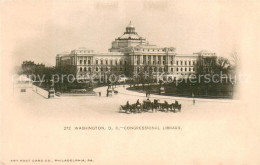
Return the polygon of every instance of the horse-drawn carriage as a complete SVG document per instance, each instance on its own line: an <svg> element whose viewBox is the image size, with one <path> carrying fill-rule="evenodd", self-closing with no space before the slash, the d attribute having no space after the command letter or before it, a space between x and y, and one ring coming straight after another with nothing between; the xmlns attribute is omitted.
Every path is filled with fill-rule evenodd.
<svg viewBox="0 0 260 165"><path fill-rule="evenodd" d="M135 113L148 112L150 109L152 112L157 111L162 111L167 112L169 111L176 112L176 110L181 111L181 104L178 103L178 101L174 101L176 102L174 103L169 104L167 101L165 101L162 103L159 102L159 99L154 99L154 101L153 102L148 99L143 101L143 103L140 103L138 98L137 103L131 104L130 105L128 100L126 104L127 105L121 105L120 108L120 112L131 113Z"/></svg>

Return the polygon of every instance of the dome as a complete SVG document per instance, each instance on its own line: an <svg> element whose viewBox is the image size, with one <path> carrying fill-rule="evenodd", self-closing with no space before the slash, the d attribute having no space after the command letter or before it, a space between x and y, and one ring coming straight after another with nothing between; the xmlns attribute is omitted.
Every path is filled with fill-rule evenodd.
<svg viewBox="0 0 260 165"><path fill-rule="evenodd" d="M205 50L201 50L199 53L203 54L208 53L213 53L211 51Z"/></svg>
<svg viewBox="0 0 260 165"><path fill-rule="evenodd" d="M130 20L129 26L128 24L127 28L134 28L134 27L131 22Z"/></svg>

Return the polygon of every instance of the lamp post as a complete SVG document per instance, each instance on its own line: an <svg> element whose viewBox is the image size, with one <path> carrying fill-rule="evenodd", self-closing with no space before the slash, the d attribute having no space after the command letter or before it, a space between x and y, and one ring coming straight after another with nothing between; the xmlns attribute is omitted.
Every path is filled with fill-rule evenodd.
<svg viewBox="0 0 260 165"><path fill-rule="evenodd" d="M51 87L49 91L49 96L48 97L50 98L54 98L55 92L54 87L54 85L53 81L54 83L53 77L50 81L51 83Z"/></svg>
<svg viewBox="0 0 260 165"><path fill-rule="evenodd" d="M195 100L194 95L195 97L193 89L194 88L194 84L190 84L191 92L192 99L193 101L193 105L195 105Z"/></svg>

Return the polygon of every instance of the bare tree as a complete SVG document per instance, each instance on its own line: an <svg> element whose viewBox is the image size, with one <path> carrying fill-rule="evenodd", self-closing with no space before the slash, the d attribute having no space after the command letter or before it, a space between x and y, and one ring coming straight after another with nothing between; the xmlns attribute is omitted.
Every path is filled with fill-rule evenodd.
<svg viewBox="0 0 260 165"><path fill-rule="evenodd" d="M234 51L230 54L231 62L231 63L234 69L238 69L240 66L240 58L237 52L235 51Z"/></svg>

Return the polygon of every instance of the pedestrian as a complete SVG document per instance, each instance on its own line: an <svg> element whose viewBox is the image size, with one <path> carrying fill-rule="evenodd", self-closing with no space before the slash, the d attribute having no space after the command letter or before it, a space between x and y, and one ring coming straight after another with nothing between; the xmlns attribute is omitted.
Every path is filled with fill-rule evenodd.
<svg viewBox="0 0 260 165"><path fill-rule="evenodd" d="M194 106L195 104L194 93L192 92L193 104Z"/></svg>
<svg viewBox="0 0 260 165"><path fill-rule="evenodd" d="M99 98L101 96L101 92L99 92Z"/></svg>

